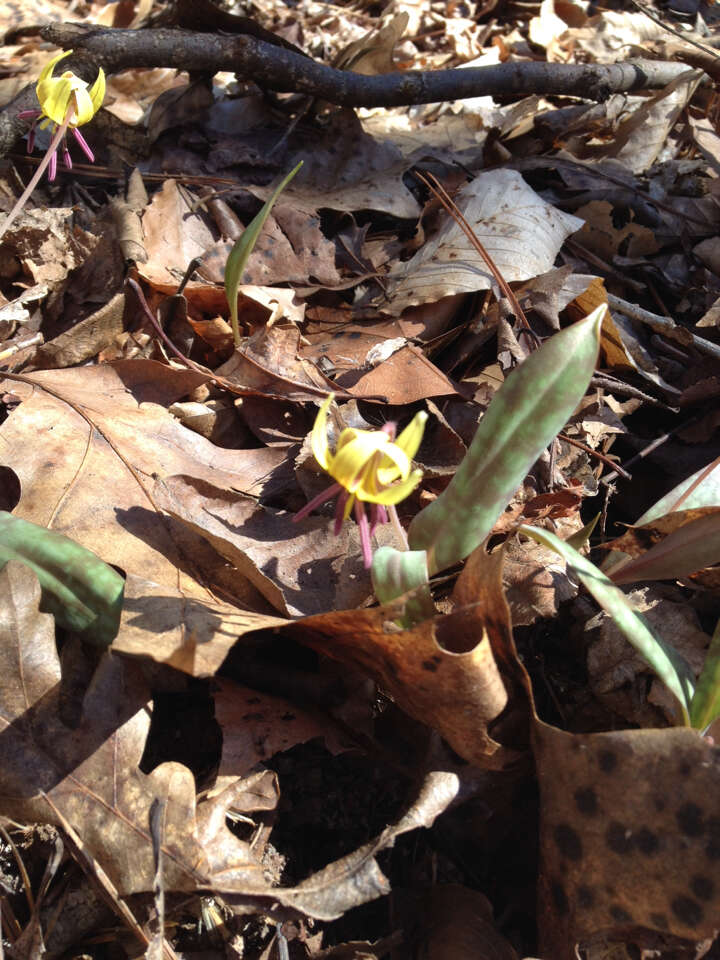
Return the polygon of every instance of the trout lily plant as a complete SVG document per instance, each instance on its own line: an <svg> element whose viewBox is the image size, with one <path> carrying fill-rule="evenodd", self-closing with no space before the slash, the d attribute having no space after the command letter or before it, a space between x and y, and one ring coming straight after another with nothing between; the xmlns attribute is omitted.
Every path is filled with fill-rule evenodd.
<svg viewBox="0 0 720 960"><path fill-rule="evenodd" d="M59 149L65 167L72 170L72 162L67 143L67 134L69 130L90 162L94 162L94 154L77 127L90 121L99 110L105 97L106 84L104 70L99 69L97 78L91 86L67 69L59 76L54 76L54 70L59 61L69 56L73 50L57 54L45 67L40 74L36 87L39 109L24 111L19 114L19 118L32 120L28 138L28 152L32 152L37 127L43 129L51 125L53 134L49 148L24 192L0 227L0 237L6 232L22 210L47 168L50 181L56 177Z"/></svg>
<svg viewBox="0 0 720 960"><path fill-rule="evenodd" d="M391 520L406 549L406 536L397 516L396 505L408 496L420 483L423 471L412 468L412 460L421 444L427 413L418 413L396 439L396 424L388 421L380 430L366 430L347 427L340 432L334 452L330 448L327 436L327 416L335 395L331 394L322 404L314 425L311 438L312 451L318 463L335 481L315 497L294 516L297 522L326 502L337 497L334 530L335 536L339 533L343 523L353 512L359 528L364 565L369 569L372 564L371 538L378 525Z"/></svg>

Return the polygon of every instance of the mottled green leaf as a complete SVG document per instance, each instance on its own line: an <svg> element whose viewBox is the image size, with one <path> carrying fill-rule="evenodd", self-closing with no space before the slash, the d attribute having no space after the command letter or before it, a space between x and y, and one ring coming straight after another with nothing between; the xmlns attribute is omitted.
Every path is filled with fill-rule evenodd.
<svg viewBox="0 0 720 960"><path fill-rule="evenodd" d="M42 609L53 614L60 626L83 634L83 639L103 648L109 645L118 632L124 587L124 578L89 550L64 536L0 510L0 570L10 560L17 560L27 565L37 574L42 590Z"/></svg>
<svg viewBox="0 0 720 960"><path fill-rule="evenodd" d="M545 530L524 526L519 531L558 553L599 604L612 618L614 622L635 649L640 654L679 701L685 723L689 723L689 712L694 690L694 676L687 662L673 647L657 635L644 617L634 609L625 594L606 577L595 565L566 542Z"/></svg>
<svg viewBox="0 0 720 960"><path fill-rule="evenodd" d="M563 427L585 393L596 363L604 305L584 319L550 338L508 378L494 397L480 423L468 452L450 484L440 496L414 518L409 531L410 549L427 551L429 574L433 574L465 558L484 540L541 453Z"/></svg>

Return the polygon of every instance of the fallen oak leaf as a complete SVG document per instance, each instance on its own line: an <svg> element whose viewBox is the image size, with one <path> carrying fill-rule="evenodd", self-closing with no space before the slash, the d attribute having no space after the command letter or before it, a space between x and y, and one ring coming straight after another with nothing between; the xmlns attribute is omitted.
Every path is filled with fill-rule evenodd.
<svg viewBox="0 0 720 960"><path fill-rule="evenodd" d="M164 763L147 775L139 769L150 723L149 690L138 668L127 660L105 654L87 691L81 723L71 731L60 719L60 671L52 616L39 613L40 587L35 575L25 566L11 561L0 574L0 613L7 639L0 650L0 757L0 813L19 822L59 823L55 808L69 821L122 896L152 890L154 873L153 848L148 823L150 805L158 795L167 799L164 879L167 889L195 890L197 883L218 873L249 889L266 889L261 865L255 861L248 845L236 839L225 827L224 812L233 800L232 790L208 806L196 807L194 778L189 769L177 763ZM234 793L244 789L239 782Z"/></svg>

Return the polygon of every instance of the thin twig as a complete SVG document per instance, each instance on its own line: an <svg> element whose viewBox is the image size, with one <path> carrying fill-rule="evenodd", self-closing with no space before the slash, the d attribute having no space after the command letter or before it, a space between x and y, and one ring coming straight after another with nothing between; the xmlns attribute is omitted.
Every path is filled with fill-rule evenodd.
<svg viewBox="0 0 720 960"><path fill-rule="evenodd" d="M720 360L720 346L689 331L672 320L653 313L613 295L608 293L607 300L610 308L623 314L631 319L645 324L656 332L667 336L674 331L682 332L683 337L688 337L695 348L699 351Z"/></svg>

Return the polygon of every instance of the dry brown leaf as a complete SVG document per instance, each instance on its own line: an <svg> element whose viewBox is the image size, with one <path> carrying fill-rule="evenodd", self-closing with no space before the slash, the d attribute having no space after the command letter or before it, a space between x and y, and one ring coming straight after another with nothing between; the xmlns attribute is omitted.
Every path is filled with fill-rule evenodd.
<svg viewBox="0 0 720 960"><path fill-rule="evenodd" d="M322 399L334 390L334 384L318 370L312 361L303 359L299 356L300 330L292 323L275 323L262 327L244 342L242 346L233 353L232 357L215 371L220 376L241 388L253 390L259 396L302 402Z"/></svg>
<svg viewBox="0 0 720 960"><path fill-rule="evenodd" d="M321 231L319 218L286 203L277 203L273 208L251 253L241 279L244 284L269 286L278 283L291 283L303 285L317 284L333 288L341 281L335 265L335 245L324 237ZM225 266L234 244L234 240L222 240L209 247L204 257L199 273L209 281L224 284Z"/></svg>
<svg viewBox="0 0 720 960"><path fill-rule="evenodd" d="M298 744L316 738L322 738L328 731L328 725L323 725L318 717L283 698L242 686L229 679L218 677L214 682L216 688L213 694L215 717L223 733L223 742L218 777L230 776L236 778L244 776L258 764Z"/></svg>
<svg viewBox="0 0 720 960"><path fill-rule="evenodd" d="M659 245L652 230L634 221L634 214L630 212L630 221L620 228L616 227L613 220L613 207L609 202L602 200L594 200L574 211L586 222L576 238L584 247L608 262L618 253L630 257L641 257L657 252Z"/></svg>
<svg viewBox="0 0 720 960"><path fill-rule="evenodd" d="M507 642L506 633L510 630L507 608L499 585L499 564L495 563L490 572L478 577L462 595L457 608L450 614L423 622L407 630L398 627L396 621L403 607L402 601L369 610L339 611L305 619L284 629L308 645L330 657L360 668L371 675L405 712L438 730L457 753L470 762L487 767L499 768L519 755L494 741L487 729L507 705L507 693L493 655L496 649L504 649Z"/></svg>
<svg viewBox="0 0 720 960"><path fill-rule="evenodd" d="M191 211L188 196L180 192L176 180L166 180L145 211L142 223L148 260L138 266L139 276L153 287L164 290L169 287L174 294L178 285L193 258L202 256L215 242L212 231L201 214Z"/></svg>
<svg viewBox="0 0 720 960"><path fill-rule="evenodd" d="M246 610L215 600L189 596L168 585L161 585L127 574L120 630L111 647L116 652L165 664L191 676L213 677L241 636L250 631L281 626L288 622L283 618Z"/></svg>
<svg viewBox="0 0 720 960"><path fill-rule="evenodd" d="M381 211L400 218L415 218L419 212L419 204L402 180L408 167L399 150L387 141L377 140L363 130L361 122L353 110L343 109L331 115L321 137L312 129L305 143L287 160L288 170L301 159L304 163L303 168L283 193L284 201L314 217L319 209L327 209L351 212L367 209ZM271 187L249 186L248 190L265 202L272 191Z"/></svg>
<svg viewBox="0 0 720 960"><path fill-rule="evenodd" d="M700 70L688 70L662 90L653 94L643 101L627 120L620 124L610 147L605 154L625 164L635 173L643 173L656 161L666 141L682 110L687 106L703 75Z"/></svg>
<svg viewBox="0 0 720 960"><path fill-rule="evenodd" d="M133 360L99 366L29 374L31 382L46 385L75 405L94 423L94 428L70 406L38 388L8 381L5 388L29 396L0 427L0 456L20 478L22 495L15 512L18 516L67 535L125 571L192 595L211 599L201 583L216 583L226 563L200 540L174 524L156 510L153 492L166 475L178 472L208 478L219 485L257 495L277 484L276 468L287 471L279 489L290 479L289 467L283 467L284 452L270 449L224 450L182 426L166 411L169 405L205 381L205 377L189 371L175 370L153 361ZM241 576L235 575L235 595L252 607L256 593Z"/></svg>
<svg viewBox="0 0 720 960"><path fill-rule="evenodd" d="M368 600L373 595L369 575L363 566L357 529L353 521L346 522L337 537L332 536L331 521L315 515L295 524L290 513L263 507L253 498L221 488L197 478L179 475L167 478L155 488L154 497L157 504L183 527L207 540L219 554L227 558L242 577L251 583L277 611L286 616L298 616L334 609L352 608ZM380 526L374 535L378 545L395 544L394 531L386 524Z"/></svg>
<svg viewBox="0 0 720 960"><path fill-rule="evenodd" d="M337 384L357 398L383 396L387 403L397 405L408 404L432 397L455 395L457 391L452 381L425 356L419 347L408 343L375 365L368 364L369 369L344 372L336 378Z"/></svg>
<svg viewBox="0 0 720 960"><path fill-rule="evenodd" d="M460 190L453 199L507 282L527 280L550 269L564 240L582 226L582 221L549 205L527 185L519 173L509 170L495 170L480 175ZM409 261L395 265L389 274L387 296L382 303L383 310L397 316L409 306L438 300L449 295L492 288L495 282L484 260L452 218L447 215L439 232L420 249Z"/></svg>
<svg viewBox="0 0 720 960"><path fill-rule="evenodd" d="M587 622L586 629L591 636L587 654L588 683L594 694L628 723L649 726L657 724L657 712L647 704L659 705L669 722L673 722L676 715L676 704L673 697L653 674L646 661L636 653L622 633L607 614L601 612ZM674 599L672 588L660 588L653 585L638 588L627 595L634 608L640 612L659 636L668 641L698 675L704 663L709 638L701 629L695 613L688 603ZM649 677L653 677L650 692L646 693Z"/></svg>
<svg viewBox="0 0 720 960"><path fill-rule="evenodd" d="M59 715L62 688L53 617L39 613L40 589L37 579L27 566L10 562L0 574L0 618L4 626L0 732L3 762L0 766L1 814L20 822L58 823L57 810L69 821L122 896L152 889L155 870L149 824L150 805L157 796L166 800L164 885L169 889L195 890L196 884L221 872L226 880L251 888L265 887L262 868L254 859L248 844L236 839L225 827L224 811L244 789L240 784L200 809L196 809L194 777L189 769L177 763L164 763L147 776L138 768L150 725L149 690L136 665L108 653L102 658L85 697L80 725L70 731Z"/></svg>
<svg viewBox="0 0 720 960"><path fill-rule="evenodd" d="M463 958L478 960L518 960L518 955L510 944L496 929L493 923L493 911L490 902L481 892L459 884L450 883L437 885L419 893L400 893L400 915L409 940L416 945L412 956L420 960L459 960Z"/></svg>

